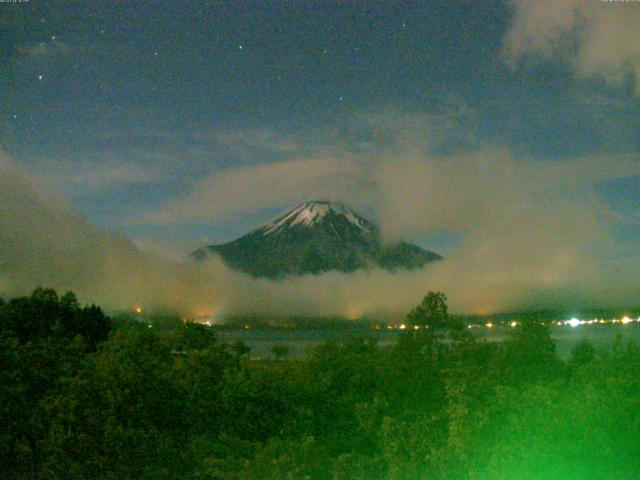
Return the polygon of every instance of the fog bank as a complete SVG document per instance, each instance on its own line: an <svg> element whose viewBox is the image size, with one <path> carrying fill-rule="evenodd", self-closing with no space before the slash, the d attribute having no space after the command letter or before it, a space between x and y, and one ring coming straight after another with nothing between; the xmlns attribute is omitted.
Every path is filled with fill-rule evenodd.
<svg viewBox="0 0 640 480"><path fill-rule="evenodd" d="M0 290L5 297L27 293L39 285L77 292L82 301L98 303L109 309L167 310L193 317L259 313L310 315L343 315L349 318L409 311L429 289L447 292L453 311L479 313L530 308L565 308L575 305L611 306L637 304L637 279L631 271L616 270L615 276L601 254L615 255L617 244L606 234L607 213L588 187L588 182L563 172L567 165L550 165L551 170L537 169L513 159L505 152L489 151L478 154L423 163L408 155L399 163L381 157L375 171L376 192L380 194L375 213L389 239L436 228L459 233L461 240L448 252L445 260L417 271L393 273L377 269L346 274L336 272L275 281L257 279L229 270L217 257L202 265L170 261L140 249L126 236L102 230L88 222L66 199L35 184L5 157L0 164L0 199L5 213L0 218Z"/></svg>

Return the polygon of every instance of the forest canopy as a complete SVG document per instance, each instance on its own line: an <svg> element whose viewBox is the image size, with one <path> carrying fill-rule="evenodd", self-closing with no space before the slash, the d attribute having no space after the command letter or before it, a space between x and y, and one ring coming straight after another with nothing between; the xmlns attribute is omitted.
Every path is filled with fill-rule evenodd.
<svg viewBox="0 0 640 480"><path fill-rule="evenodd" d="M374 338L362 337L326 342L299 358L291 358L285 346L274 345L275 360L252 360L247 345L223 342L210 327L166 318L155 328L129 317L108 318L98 306L81 306L71 292L61 296L52 290L38 289L30 296L0 302L0 468L3 478L28 479L94 478L99 479L322 479L333 480L478 479L637 479L640 475L640 444L636 441L640 425L640 350L636 344L617 342L602 350L582 341L567 361L560 359L547 327L534 320L518 326L504 342L485 342L468 335L448 314L445 295L431 292L408 316L407 323L432 327L405 331L394 345L379 346Z"/></svg>

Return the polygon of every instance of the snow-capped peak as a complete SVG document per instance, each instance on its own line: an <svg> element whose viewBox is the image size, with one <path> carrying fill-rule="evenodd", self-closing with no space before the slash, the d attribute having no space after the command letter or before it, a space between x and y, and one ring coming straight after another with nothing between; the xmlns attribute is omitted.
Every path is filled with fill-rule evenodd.
<svg viewBox="0 0 640 480"><path fill-rule="evenodd" d="M268 235L280 229L285 226L290 227L297 225L308 227L320 222L330 213L344 216L348 221L362 230L369 231L362 218L355 214L344 206L326 201L310 201L302 204L271 222L263 227L263 235Z"/></svg>

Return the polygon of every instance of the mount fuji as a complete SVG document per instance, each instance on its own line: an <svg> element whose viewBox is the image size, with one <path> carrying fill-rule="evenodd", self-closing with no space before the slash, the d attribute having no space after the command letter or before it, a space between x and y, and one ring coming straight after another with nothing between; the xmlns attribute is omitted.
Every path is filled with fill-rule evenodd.
<svg viewBox="0 0 640 480"><path fill-rule="evenodd" d="M218 254L230 268L244 272L256 277L279 278L288 275L317 274L330 271L352 272L356 270L377 267L392 271L400 269L418 269L430 262L442 259L440 255L403 241L388 246L381 241L379 229L374 223L341 204L325 201L308 201L237 239L223 244L203 247L190 254L195 261L202 261L213 253Z"/></svg>

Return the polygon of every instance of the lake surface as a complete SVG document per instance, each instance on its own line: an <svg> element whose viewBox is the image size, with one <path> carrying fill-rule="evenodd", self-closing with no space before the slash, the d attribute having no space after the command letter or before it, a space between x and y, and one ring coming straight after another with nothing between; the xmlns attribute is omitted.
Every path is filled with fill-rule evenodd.
<svg viewBox="0 0 640 480"><path fill-rule="evenodd" d="M343 340L352 337L371 337L376 339L380 345L388 345L396 342L401 330L384 328L379 330L366 326L354 326L353 328L333 329L314 328L270 329L246 329L230 330L220 329L219 334L228 341L241 340L250 347L252 356L263 358L272 358L271 348L275 345L284 345L289 346L292 357L300 357L318 345L330 339ZM575 328L565 325L551 327L551 334L556 343L559 355L565 359L569 358L573 347L581 340L588 339L595 347L604 347L612 345L618 338L624 342L632 340L640 343L640 324L635 322L627 325L618 324L610 325L581 325ZM495 326L491 328L482 326L472 329L473 334L488 341L503 341L511 328L507 326Z"/></svg>

